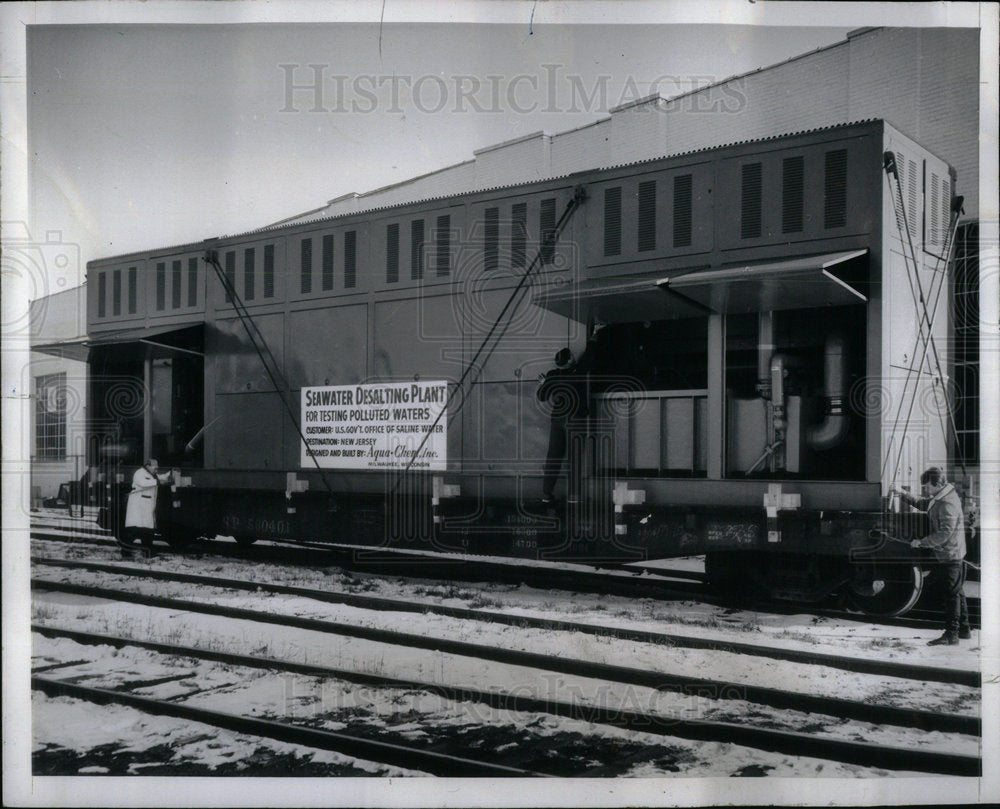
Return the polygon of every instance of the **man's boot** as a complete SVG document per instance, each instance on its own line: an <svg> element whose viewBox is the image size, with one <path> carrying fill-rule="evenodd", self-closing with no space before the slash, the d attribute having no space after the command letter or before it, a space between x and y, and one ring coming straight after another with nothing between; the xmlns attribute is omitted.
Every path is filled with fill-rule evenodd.
<svg viewBox="0 0 1000 809"><path fill-rule="evenodd" d="M966 640L971 639L971 630L970 626L966 625L960 627L958 633L958 638L962 640Z"/></svg>
<svg viewBox="0 0 1000 809"><path fill-rule="evenodd" d="M957 631L953 630L947 630L943 635L936 639L929 641L927 645L931 646L942 645L957 645L959 642L959 636Z"/></svg>

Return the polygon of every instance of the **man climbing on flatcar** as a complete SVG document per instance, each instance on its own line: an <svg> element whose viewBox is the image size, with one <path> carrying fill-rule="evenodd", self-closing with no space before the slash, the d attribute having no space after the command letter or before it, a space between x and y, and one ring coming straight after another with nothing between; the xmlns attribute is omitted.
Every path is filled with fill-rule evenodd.
<svg viewBox="0 0 1000 809"><path fill-rule="evenodd" d="M149 459L133 474L132 489L128 496L124 532L122 540L122 556L129 556L137 539L141 542L147 553L151 553L156 529L156 508L158 485L167 483L173 474L169 471L160 474L157 459Z"/></svg>
<svg viewBox="0 0 1000 809"><path fill-rule="evenodd" d="M927 535L910 543L913 548L928 548L933 552L936 562L933 574L936 584L940 588L945 617L945 630L942 636L930 641L927 645L957 645L960 639L971 638L967 601L964 591L966 546L964 519L960 497L954 486L948 482L944 472L939 467L930 467L921 475L922 497L917 498L895 487L891 490L905 502L927 512L930 530Z"/></svg>
<svg viewBox="0 0 1000 809"><path fill-rule="evenodd" d="M553 503L556 484L568 447L571 433L583 427L588 412L587 401L586 377L569 348L562 348L556 354L554 360L556 367L541 377L541 383L536 393L538 400L551 404L549 440L543 474L543 503ZM569 494L573 494L575 477L578 472L576 452L570 451L570 477Z"/></svg>

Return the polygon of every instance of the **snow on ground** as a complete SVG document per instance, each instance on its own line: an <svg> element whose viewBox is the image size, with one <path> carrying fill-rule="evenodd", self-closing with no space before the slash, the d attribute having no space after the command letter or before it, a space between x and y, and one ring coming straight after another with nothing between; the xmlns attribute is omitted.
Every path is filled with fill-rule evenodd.
<svg viewBox="0 0 1000 809"><path fill-rule="evenodd" d="M586 705L647 711L669 718L698 719L735 722L751 720L787 730L819 732L836 737L897 746L914 746L972 754L978 752L978 739L950 734L926 733L909 729L878 726L771 708L737 700L720 700L554 673L540 673L534 669L425 650L394 647L386 644L313 631L106 601L93 601L63 594L35 594L35 610L42 623L241 654L363 672L432 684L463 685L485 691L495 690L539 698L552 698ZM494 641L506 635L515 638L522 630L509 627L486 627ZM264 597L257 600L257 607L271 611L281 599ZM396 613L387 615L402 622L418 620L424 616ZM608 644L603 651L613 658L616 642L611 639L593 639ZM180 692L197 686L186 681L177 681ZM839 673L847 683L856 676ZM793 664L776 663L782 668ZM68 659L84 657L79 653Z"/></svg>
<svg viewBox="0 0 1000 809"><path fill-rule="evenodd" d="M978 738L850 723L726 700L718 701L558 675L428 651L400 648L328 634L50 593L34 593L33 619L42 623L375 673L398 678L517 692L596 705L655 711L666 716L759 723L894 746L914 746L965 754L978 754ZM265 566L192 554L187 556L163 555L143 563L155 569L258 580L326 590L652 631L930 665L978 669L978 637L958 647L926 648L925 643L936 631L895 628L802 615L780 616L693 603L584 594L500 584L459 584L278 565ZM412 613L374 612L302 598L204 588L199 585L133 580L127 586L146 593L424 634L676 673L700 679L713 678L955 713L978 714L980 693L974 689L858 674L720 652L656 646L580 633L555 633ZM281 716L286 710L334 730L358 709L373 726L402 710L414 714L413 734L450 726L468 730L474 722L519 727L508 715L495 716L483 705L449 703L427 693L362 687L336 680L267 675L248 669L233 683L232 672L198 663L196 676L170 680L154 688L191 699L219 710ZM871 775L879 771L650 735L648 743L671 748L660 759L636 759L628 775L692 774ZM100 653L93 669L72 669L78 674L147 681L167 675L155 656L133 650ZM602 739L619 746L644 735L546 716L536 723L534 732ZM117 549L35 540L34 553L119 562ZM35 636L35 667L58 660L94 660L97 647L70 647ZM39 566L32 573L42 578L108 584L108 575ZM72 725L49 727L50 715L36 706L51 700L35 695L36 743L72 731ZM113 676L105 658L117 654L139 662ZM118 742L119 725L103 726L108 743ZM109 766L87 760L81 766Z"/></svg>
<svg viewBox="0 0 1000 809"><path fill-rule="evenodd" d="M830 667L794 663L721 651L662 646L578 632L561 632L463 620L434 614L375 611L299 597L245 592L182 583L114 578L113 586L150 595L191 600L221 606L263 611L478 644L657 671L688 678L722 680L740 684L766 686L806 693L944 712L979 713L979 691L965 686L904 680L893 677L848 672ZM42 577L96 585L108 583L109 574L77 570L61 572L50 568ZM744 640L751 641L758 632L741 630ZM195 624L213 620L207 615L189 619ZM140 614L133 605L123 607L126 615ZM121 611L113 605L109 607L116 616ZM111 622L119 618L97 618Z"/></svg>
<svg viewBox="0 0 1000 809"><path fill-rule="evenodd" d="M471 757L478 754L493 762L501 755L518 757L511 766L538 767L557 756L573 761L578 769L607 766L609 776L819 775L826 777L909 775L814 759L791 757L728 744L696 742L551 716L506 711L471 702L455 702L420 691L359 686L341 681L295 675L263 676L256 670L210 663L193 665L181 658L164 658L140 651L128 653L127 665L154 680L176 669L190 669L194 677L137 688L134 693L161 698L180 696L180 683L198 693L185 703L266 718L285 717L308 726L375 737L388 730L411 742L439 743L442 739L458 740ZM294 745L253 738L171 718L153 717L119 706L101 707L66 698L52 699L35 694L35 759L82 774L261 774L330 775L403 775L404 771ZM99 660L64 669L60 676L106 688L128 684L129 676L114 673L110 647L84 647L66 639L40 640L38 661L54 658L78 660L102 650Z"/></svg>
<svg viewBox="0 0 1000 809"><path fill-rule="evenodd" d="M695 602L623 597L561 591L498 583L456 583L347 572L338 567L314 568L286 565L266 565L267 581L279 584L398 599L413 603L437 604L588 623L673 634L694 634L702 638L760 643L827 654L847 654L872 659L979 670L979 632L974 630L972 640L957 647L926 647L926 641L940 634L940 630L921 630L831 619L804 614L780 615L750 610L735 610ZM251 580L260 575L261 565L209 556L164 554L146 562L154 569ZM47 556L121 562L117 548L38 541L32 546ZM37 568L36 573L55 569Z"/></svg>
<svg viewBox="0 0 1000 809"><path fill-rule="evenodd" d="M32 702L33 724L33 775L59 774L130 775L224 775L379 776L423 775L415 772L352 758L334 752L231 732L208 725L170 717L149 715L125 706L95 704L65 697L50 698L35 691Z"/></svg>

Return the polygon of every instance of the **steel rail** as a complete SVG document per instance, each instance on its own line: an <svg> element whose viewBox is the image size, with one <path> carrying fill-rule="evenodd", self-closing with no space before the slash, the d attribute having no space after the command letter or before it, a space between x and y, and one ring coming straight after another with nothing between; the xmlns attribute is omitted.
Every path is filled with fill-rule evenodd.
<svg viewBox="0 0 1000 809"><path fill-rule="evenodd" d="M32 564L69 569L80 569L182 583L187 583L252 592L263 592L307 598L326 603L346 605L363 609L440 615L465 620L554 631L568 631L679 648L704 649L835 668L841 670L976 687L981 687L981 674L977 671L867 659L700 637L562 620L540 618L507 613L372 596L332 592L318 589L196 574L180 573L109 563L31 557Z"/></svg>
<svg viewBox="0 0 1000 809"><path fill-rule="evenodd" d="M188 550L218 554L227 558L299 565L337 565L347 570L421 578L446 578L465 581L490 581L532 585L557 590L580 591L631 598L644 597L662 600L677 599L693 599L705 604L723 607L734 606L733 600L705 591L708 586L660 578L655 573L639 576L609 576L598 571L571 571L553 567L541 567L484 560L408 554L404 551L387 552L382 549L373 549L370 555L355 546L290 543L282 546L255 545L248 548L209 539L202 539L188 546ZM780 615L806 614L883 626L920 629L937 628L941 621L913 617L879 618L862 614L821 608L806 603L749 601L741 603L739 607ZM82 536L58 535L32 532L31 538L64 542L78 541ZM980 628L976 598L968 600L974 628ZM87 543L107 547L120 547L116 541L87 537ZM300 558L290 558L294 551Z"/></svg>
<svg viewBox="0 0 1000 809"><path fill-rule="evenodd" d="M151 714L168 716L207 724L227 730L336 752L354 757L445 776L543 777L541 773L424 750L405 745L366 739L348 734L305 727L288 723L249 717L139 696L134 694L65 682L35 675L31 679L32 688L40 690L50 696L68 696L99 704L120 704Z"/></svg>
<svg viewBox="0 0 1000 809"><path fill-rule="evenodd" d="M976 735L982 734L980 717L935 712L859 702L842 698L792 692L761 686L661 672L496 647L443 638L322 620L263 613L247 609L115 590L32 578L31 589L70 593L163 608L302 629L411 648L416 648L639 686L691 695L752 702L776 708L818 713L879 724Z"/></svg>
<svg viewBox="0 0 1000 809"><path fill-rule="evenodd" d="M864 766L954 775L979 776L982 762L978 757L909 748L879 746L864 742L824 738L811 734L716 721L676 718L621 708L587 705L493 690L489 691L410 680L360 672L155 642L122 638L40 625L32 625L32 631L47 637L67 638L85 645L108 645L118 648L131 646L165 654L262 669L278 669L308 676L333 677L357 684L425 691L449 700L480 702L499 710L549 714L582 721L609 725L629 730L692 740L736 744L777 753L839 761Z"/></svg>

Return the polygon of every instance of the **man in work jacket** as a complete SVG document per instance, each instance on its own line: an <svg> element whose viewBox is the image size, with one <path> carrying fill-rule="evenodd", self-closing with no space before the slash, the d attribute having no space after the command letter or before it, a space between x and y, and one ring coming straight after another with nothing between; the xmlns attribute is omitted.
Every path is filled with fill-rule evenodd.
<svg viewBox="0 0 1000 809"><path fill-rule="evenodd" d="M165 483L171 478L171 472L158 473L158 462L154 459L150 459L134 473L132 484L132 488L127 501L123 547L123 553L127 553L137 537L148 550L152 548L156 525L155 514L158 487L159 483Z"/></svg>
<svg viewBox="0 0 1000 809"><path fill-rule="evenodd" d="M942 590L943 604L945 615L945 633L940 637L931 641L927 645L957 645L960 639L971 638L966 597L964 593L966 548L964 519L960 497L952 484L948 483L941 468L930 467L920 477L923 497L916 498L903 491L893 488L903 501L927 512L930 531L925 537L911 541L911 547L931 549L937 562L935 577Z"/></svg>
<svg viewBox="0 0 1000 809"><path fill-rule="evenodd" d="M543 472L543 503L553 502L556 484L571 436L567 433L577 430L587 413L586 378L578 367L570 348L562 348L555 356L556 368L543 375L536 395L539 401L551 403L549 442ZM572 497L578 494L576 485L580 462L578 449L570 447L570 479L568 495Z"/></svg>

